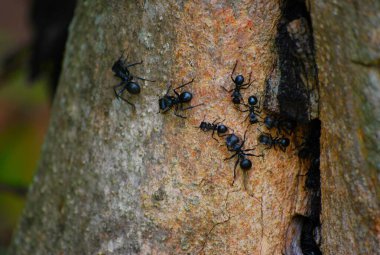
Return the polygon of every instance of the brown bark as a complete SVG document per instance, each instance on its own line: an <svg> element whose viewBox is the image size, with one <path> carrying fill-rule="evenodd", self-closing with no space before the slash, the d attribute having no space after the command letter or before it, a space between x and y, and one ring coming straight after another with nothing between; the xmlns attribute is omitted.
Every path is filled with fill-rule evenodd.
<svg viewBox="0 0 380 255"><path fill-rule="evenodd" d="M317 49L317 61L319 69L321 100L321 119L323 124L321 141L322 145L321 160L323 219L323 248L326 254L380 254L380 234L379 178L380 154L378 134L380 123L380 78L380 36L379 26L380 22L380 3L376 1L346 1L335 3L328 1L315 1L311 8L312 12Z"/></svg>
<svg viewBox="0 0 380 255"><path fill-rule="evenodd" d="M246 115L235 110L230 97L220 86L232 87L230 76L235 61L239 60L237 72L247 76L252 71L254 84L243 92L245 98L252 94L263 94L266 82L273 73L273 68L278 62L275 40L281 16L280 3L276 1L103 1L80 1L71 28L62 75L39 168L29 195L27 206L11 249L11 254L281 254L285 248L285 235L294 214L307 214L307 194L304 188L304 180L300 175L306 170L297 156L294 143L287 152L271 150L265 152L265 158L252 158L254 167L245 177L239 168L234 186L232 186L234 161L222 161L231 154L223 146L223 139L218 143L196 128L205 115L208 121L220 117L241 136L245 132L247 123L241 123ZM377 247L373 220L378 216L376 166L365 160L360 151L350 151L361 136L355 136L354 120L366 125L352 109L360 110L360 101L347 110L344 99L356 100L352 94L342 94L345 83L341 71L352 70L341 64L337 56L335 64L330 67L324 56L333 53L331 42L322 40L326 32L317 26L332 18L327 11L322 13L324 6L319 4L312 7L321 10L313 19L318 41L327 47L317 46L317 58L322 70L321 103L321 117L323 125L322 178L323 214L322 236L324 254L350 254L347 248L351 240L356 240L350 250L355 254L374 254ZM136 112L127 104L114 98L112 87L118 82L109 69L124 48L131 61L144 60L144 64L132 70L140 76L155 79L157 83L142 83L142 95L128 96L136 105ZM206 105L190 111L186 120L175 117L172 113L158 114L157 96L163 94L168 82L174 86L193 78L194 82L189 88L194 94L193 104L202 103ZM254 146L259 133L254 125L248 128L247 148ZM373 154L373 148L362 142L363 149ZM334 124L343 130L337 134L331 131ZM335 88L325 82L334 76ZM358 165L365 165L366 175L359 171ZM359 65L358 71L369 67ZM371 154L374 161L378 160L378 156Z"/></svg>

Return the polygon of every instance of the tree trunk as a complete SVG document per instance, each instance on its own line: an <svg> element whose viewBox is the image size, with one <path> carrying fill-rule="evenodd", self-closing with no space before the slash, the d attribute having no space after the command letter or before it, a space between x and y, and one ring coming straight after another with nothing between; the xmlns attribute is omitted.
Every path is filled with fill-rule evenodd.
<svg viewBox="0 0 380 255"><path fill-rule="evenodd" d="M380 254L380 213L379 196L380 144L379 140L380 114L380 1L341 1L337 4L330 1L317 1L311 6L317 49L317 62L319 69L321 108L320 116L323 124L321 140L322 149L321 154L322 200L323 209L322 214L323 224L322 228L323 248L326 254Z"/></svg>
<svg viewBox="0 0 380 255"><path fill-rule="evenodd" d="M117 1L81 0L78 4L68 40L62 74L38 171L28 197L27 205L9 254L303 254L290 251L289 244L294 239L299 247L300 236L288 230L298 213L311 218L310 193L305 187L305 174L311 163L298 159L296 144L311 119L319 118L322 122L321 151L321 183L322 205L322 251L326 254L376 254L379 249L379 215L378 192L379 144L375 137L380 118L378 112L373 110L379 103L379 29L379 3L361 0L360 6L348 3L337 4L320 2L311 5L311 17L303 1L278 2L273 0L207 1ZM238 166L236 179L232 187L235 160L223 161L232 154L225 149L223 137L217 142L195 127L205 118L211 122L219 117L241 137L247 129L246 114L236 110L229 95L221 87L232 88L231 73L236 60L238 60L236 72L248 77L252 71L253 85L242 92L245 99L252 94L265 96L264 109L296 119L301 126L291 140L292 144L285 153L274 149L264 151L265 158L252 157L253 169L244 174ZM134 75L157 80L153 83L139 81L143 92L139 95L124 95L136 105L136 110L123 101L115 98L112 87L119 82L110 69L124 49L129 62L144 61L143 65L129 68ZM168 83L177 86L194 78L194 83L186 88L194 94L192 105L205 104L186 112L187 119L178 118L171 113L158 114L158 97L164 94ZM260 132L253 124L248 128L246 148L255 147ZM299 70L297 63L302 63L303 75L292 75ZM286 41L292 43L295 51L288 53ZM316 41L316 57L314 49L313 30ZM263 147L257 146L255 153L259 154ZM316 62L319 68L318 80Z"/></svg>

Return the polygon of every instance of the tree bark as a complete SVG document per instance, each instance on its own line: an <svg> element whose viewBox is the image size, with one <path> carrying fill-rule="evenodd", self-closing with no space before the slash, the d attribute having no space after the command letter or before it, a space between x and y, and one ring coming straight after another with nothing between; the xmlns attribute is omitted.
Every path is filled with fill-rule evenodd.
<svg viewBox="0 0 380 255"><path fill-rule="evenodd" d="M267 96L281 59L276 44L279 25L283 19L282 3L273 0L203 1L119 1L81 0L78 4L70 30L60 84L53 107L51 121L38 170L29 194L26 207L9 254L281 254L285 251L288 228L295 214L308 215L308 197L303 177L307 167L299 160L294 143L285 153L279 150L267 150L264 158L252 158L253 168L245 176L238 166L236 181L232 187L234 160L222 161L231 155L223 145L223 137L217 143L210 135L195 128L206 117L210 122L219 117L238 134L243 135L247 128L246 115L233 108L230 96L221 87L232 88L231 74L235 61L239 59L236 71L247 78L252 70L253 85L242 93L245 98L253 94ZM316 57L319 68L320 84L312 72L306 79L319 86L319 108L314 101L308 106L312 114L305 119L320 117L322 124L321 150L322 202L322 249L325 254L374 254L378 253L379 217L378 191L379 143L374 137L380 120L378 112L368 110L379 105L379 39L375 24L379 10L361 2L361 6L345 3L340 6L322 1L310 5L316 40ZM135 111L126 103L114 97L112 86L118 83L110 68L124 49L130 63L144 60L143 65L131 68L133 74L158 81L154 83L140 82L142 93L137 96L125 95L137 106ZM168 84L176 86L194 78L194 83L187 88L195 95L192 104L205 104L187 112L187 120L175 117L172 113L158 114L158 96L164 93ZM260 132L253 126L249 126L246 148L255 147ZM359 40L358 33L369 36L364 43ZM338 21L337 11L342 13L343 21ZM257 155L264 148L257 146Z"/></svg>
<svg viewBox="0 0 380 255"><path fill-rule="evenodd" d="M380 254L380 215L379 194L380 144L378 139L380 123L380 34L379 26L380 22L380 1L343 1L335 4L330 1L314 1L311 7L317 48L317 63L319 68L321 107L320 117L323 124L321 140L321 167L322 189L323 250L328 254Z"/></svg>

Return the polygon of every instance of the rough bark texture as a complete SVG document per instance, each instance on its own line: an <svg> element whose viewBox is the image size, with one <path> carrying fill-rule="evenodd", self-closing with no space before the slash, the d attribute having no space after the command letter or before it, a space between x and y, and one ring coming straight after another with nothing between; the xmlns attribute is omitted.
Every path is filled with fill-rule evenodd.
<svg viewBox="0 0 380 255"><path fill-rule="evenodd" d="M205 116L210 121L220 117L241 136L246 129L246 123L241 123L246 115L233 108L230 97L220 86L233 87L229 76L235 61L240 60L236 71L247 76L252 70L254 81L253 86L243 92L245 96L263 93L266 81L278 59L275 42L279 22L281 18L280 3L274 0L246 1L119 1L81 0L71 27L62 76L53 109L52 118L39 168L29 195L27 206L11 249L11 254L280 254L284 251L286 231L294 214L306 214L307 202L303 179L298 175L304 170L293 148L285 152L268 150L264 159L252 158L254 166L245 177L239 168L237 178L232 187L234 161L222 161L229 155L221 138L219 144L196 128ZM379 72L378 30L368 30L367 46L358 40L359 29L371 16L354 13L358 6L344 7L346 23L332 14L340 8L318 2L312 9L313 21L316 28L318 61L322 75L321 91L323 136L322 146L323 248L326 254L373 254L377 252L376 234L379 230L378 213L378 144L372 137L377 131L379 116L371 107L378 106ZM127 104L114 98L112 88L118 81L109 69L124 48L131 61L144 60L144 64L131 70L144 77L156 79L157 83L142 83L142 95L129 97L136 105L136 112ZM169 114L158 114L157 98L165 91L167 83L176 85L195 77L195 82L189 87L194 94L193 105L202 102L206 105L188 112L189 119L184 120ZM246 149L256 144L257 129L250 126ZM352 48L361 50L349 52L347 41L353 42Z"/></svg>
<svg viewBox="0 0 380 255"><path fill-rule="evenodd" d="M319 68L322 130L321 145L322 143L321 162L322 191L323 249L326 254L380 254L380 216L379 193L380 145L379 141L380 111L380 1L315 1L311 8L317 48L317 63Z"/></svg>

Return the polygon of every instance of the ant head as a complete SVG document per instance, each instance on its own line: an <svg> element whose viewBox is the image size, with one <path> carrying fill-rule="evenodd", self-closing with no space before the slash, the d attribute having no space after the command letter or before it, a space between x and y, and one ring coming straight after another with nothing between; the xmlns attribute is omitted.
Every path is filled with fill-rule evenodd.
<svg viewBox="0 0 380 255"><path fill-rule="evenodd" d="M252 165L252 163L249 159L245 158L240 161L240 165L241 169L246 170L247 170L251 169Z"/></svg>
<svg viewBox="0 0 380 255"><path fill-rule="evenodd" d="M258 139L259 143L266 145L270 145L272 142L272 141L271 137L266 134L261 134Z"/></svg>
<svg viewBox="0 0 380 255"><path fill-rule="evenodd" d="M244 82L244 76L242 75L237 75L234 80L234 83L239 86L243 84Z"/></svg>
<svg viewBox="0 0 380 255"><path fill-rule="evenodd" d="M201 128L202 130L207 128L207 123L208 122L202 121L199 126L200 130Z"/></svg>
<svg viewBox="0 0 380 255"><path fill-rule="evenodd" d="M284 120L282 124L285 129L289 131L294 131L296 127L296 122L291 120Z"/></svg>
<svg viewBox="0 0 380 255"><path fill-rule="evenodd" d="M289 146L290 142L291 141L287 138L284 138L284 137L279 140L281 141L279 141L281 146L285 148L288 146Z"/></svg>
<svg viewBox="0 0 380 255"><path fill-rule="evenodd" d="M258 99L254 96L253 95L249 97L248 100L248 104L252 106L256 105L258 103Z"/></svg>
<svg viewBox="0 0 380 255"><path fill-rule="evenodd" d="M275 123L275 119L271 116L266 116L264 119L264 123L267 128L270 129L274 127Z"/></svg>

